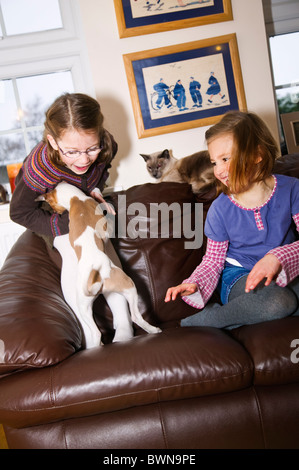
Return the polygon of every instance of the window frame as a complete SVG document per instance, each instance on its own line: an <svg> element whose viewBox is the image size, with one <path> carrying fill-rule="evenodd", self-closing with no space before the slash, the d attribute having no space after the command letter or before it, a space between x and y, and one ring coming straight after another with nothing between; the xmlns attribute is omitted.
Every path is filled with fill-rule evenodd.
<svg viewBox="0 0 299 470"><path fill-rule="evenodd" d="M55 73L56 72L71 71L73 83L75 92L83 92L95 97L86 45L84 40L83 31L80 21L80 10L78 0L59 0L59 3L63 26L62 28L52 30L9 36L5 36L0 42L0 81L9 79L14 80L18 78ZM31 149L24 133L24 128L6 131L1 131L0 135L11 135L15 133L23 134L27 154ZM5 164L4 158L0 156L0 163Z"/></svg>
<svg viewBox="0 0 299 470"><path fill-rule="evenodd" d="M285 0L284 3L279 0L262 0L266 32L268 44L269 58L272 76L272 85L276 108L276 116L281 148L283 148L286 144L286 139L282 127L276 90L282 88L288 84L278 85L275 84L273 62L271 51L270 39L273 37L293 33L298 33L298 27L299 11L298 0Z"/></svg>
<svg viewBox="0 0 299 470"><path fill-rule="evenodd" d="M58 0L59 4L63 27L61 28L37 32L5 36L0 40L0 51L2 48L27 47L25 46L36 44L36 42L42 43L46 43L54 41L62 41L74 39L78 36L78 25L77 16L73 7L77 2L72 0ZM1 26L3 26L4 22L1 9L0 10L0 18Z"/></svg>
<svg viewBox="0 0 299 470"><path fill-rule="evenodd" d="M18 35L6 37L0 41L0 80L20 76L48 73L69 67L73 74L74 88L78 91L82 91L94 96L94 87L92 83L91 74L86 45L84 38L83 29L80 20L80 10L78 0L59 0L61 15L64 27L60 29ZM60 65L56 66L54 62ZM60 64L65 61L64 65Z"/></svg>

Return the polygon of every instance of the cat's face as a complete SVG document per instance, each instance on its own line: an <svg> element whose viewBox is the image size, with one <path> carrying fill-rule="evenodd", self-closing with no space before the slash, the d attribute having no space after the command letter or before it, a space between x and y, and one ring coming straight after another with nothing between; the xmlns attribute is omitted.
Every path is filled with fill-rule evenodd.
<svg viewBox="0 0 299 470"><path fill-rule="evenodd" d="M170 155L169 150L165 149L165 150L161 152L161 151L149 154L140 154L144 160L145 160L147 169L150 175L156 179L160 179L168 166L170 161Z"/></svg>

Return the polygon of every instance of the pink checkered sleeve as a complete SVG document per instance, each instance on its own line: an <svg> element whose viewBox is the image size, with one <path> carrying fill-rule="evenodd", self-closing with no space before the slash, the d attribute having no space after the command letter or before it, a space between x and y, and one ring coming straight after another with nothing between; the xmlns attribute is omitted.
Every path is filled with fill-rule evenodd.
<svg viewBox="0 0 299 470"><path fill-rule="evenodd" d="M290 244L278 247L267 252L277 257L283 267L277 278L276 282L279 286L284 287L296 278L299 274L299 241L296 241ZM294 214L293 219L295 222L298 233L299 231L299 213L295 215Z"/></svg>
<svg viewBox="0 0 299 470"><path fill-rule="evenodd" d="M188 296L183 296L182 298L186 303L195 308L200 309L204 307L216 288L221 274L224 267L229 241L217 242L208 238L206 252L201 262L188 279L184 280L183 283L195 283L199 287L197 292Z"/></svg>

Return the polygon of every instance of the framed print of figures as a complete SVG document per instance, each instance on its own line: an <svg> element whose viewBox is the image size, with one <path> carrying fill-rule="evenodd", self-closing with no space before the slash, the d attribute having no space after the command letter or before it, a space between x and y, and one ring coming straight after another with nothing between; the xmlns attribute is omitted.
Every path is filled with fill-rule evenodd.
<svg viewBox="0 0 299 470"><path fill-rule="evenodd" d="M131 98L138 137L141 138L214 124L226 111L239 109L246 110L246 102L239 58L236 34L229 35L129 54L123 56Z"/></svg>
<svg viewBox="0 0 299 470"><path fill-rule="evenodd" d="M231 0L114 0L115 9L120 39L121 38L140 35L196 26L231 20L233 19L231 3Z"/></svg>

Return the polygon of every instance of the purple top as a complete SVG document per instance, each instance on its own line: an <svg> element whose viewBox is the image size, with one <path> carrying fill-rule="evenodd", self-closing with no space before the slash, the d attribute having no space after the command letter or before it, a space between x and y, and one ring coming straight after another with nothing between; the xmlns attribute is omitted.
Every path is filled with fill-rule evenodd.
<svg viewBox="0 0 299 470"><path fill-rule="evenodd" d="M291 243L296 240L296 229L291 217L299 213L299 179L282 175L273 175L275 180L274 188L268 200L261 206L251 209L247 209L239 205L233 198L222 193L212 204L208 212L205 227L205 235L212 240L218 242L229 241L227 256L237 261L245 268L251 270L256 263L271 249Z"/></svg>

